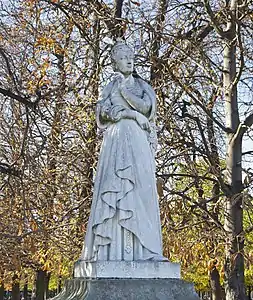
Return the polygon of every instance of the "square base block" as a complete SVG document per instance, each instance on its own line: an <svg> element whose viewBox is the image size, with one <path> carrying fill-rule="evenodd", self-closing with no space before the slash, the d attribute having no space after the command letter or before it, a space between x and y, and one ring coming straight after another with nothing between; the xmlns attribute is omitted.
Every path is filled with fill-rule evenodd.
<svg viewBox="0 0 253 300"><path fill-rule="evenodd" d="M67 281L64 288L61 293L56 296L53 300L200 300L194 289L193 284L191 284L179 279L110 279L75 279Z"/></svg>

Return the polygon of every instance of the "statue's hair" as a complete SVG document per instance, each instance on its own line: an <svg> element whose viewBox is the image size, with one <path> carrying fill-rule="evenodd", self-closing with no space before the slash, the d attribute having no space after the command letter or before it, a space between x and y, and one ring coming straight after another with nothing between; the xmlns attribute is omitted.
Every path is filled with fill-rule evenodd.
<svg viewBox="0 0 253 300"><path fill-rule="evenodd" d="M120 39L117 39L116 43L115 44L112 48L111 53L111 58L113 63L115 63L116 59L116 56L119 51L124 49L125 51L125 49L132 52L134 55L134 51L124 40Z"/></svg>

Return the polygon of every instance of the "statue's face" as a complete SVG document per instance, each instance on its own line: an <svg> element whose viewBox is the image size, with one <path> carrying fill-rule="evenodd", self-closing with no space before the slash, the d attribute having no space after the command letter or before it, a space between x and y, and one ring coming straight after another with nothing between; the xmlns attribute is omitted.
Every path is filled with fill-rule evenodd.
<svg viewBox="0 0 253 300"><path fill-rule="evenodd" d="M116 64L116 67L117 71L118 71L125 75L129 75L133 72L134 64L134 56L132 52L128 49L120 49L117 53L115 60Z"/></svg>

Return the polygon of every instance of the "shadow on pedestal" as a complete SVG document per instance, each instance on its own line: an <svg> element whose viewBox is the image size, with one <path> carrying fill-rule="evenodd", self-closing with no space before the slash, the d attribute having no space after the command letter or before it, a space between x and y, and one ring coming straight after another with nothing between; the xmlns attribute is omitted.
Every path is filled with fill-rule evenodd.
<svg viewBox="0 0 253 300"><path fill-rule="evenodd" d="M55 300L200 300L194 289L193 284L184 281L180 279L169 278L167 279L121 279L123 278L117 279L110 278L104 279L92 279L77 278L67 281L62 292L52 299Z"/></svg>

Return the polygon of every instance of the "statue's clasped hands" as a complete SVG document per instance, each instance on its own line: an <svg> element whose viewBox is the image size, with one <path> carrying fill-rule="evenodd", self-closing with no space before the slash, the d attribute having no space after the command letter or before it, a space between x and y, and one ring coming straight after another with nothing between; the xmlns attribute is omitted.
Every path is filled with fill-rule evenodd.
<svg viewBox="0 0 253 300"><path fill-rule="evenodd" d="M146 116L145 116L141 113L137 112L139 111L134 111L135 115L135 119L138 124L142 129L147 131L150 132L150 125L149 121ZM127 84L128 78L124 78L126 77L121 73L119 72L117 73L116 74L116 79L118 83L119 89L125 88Z"/></svg>
<svg viewBox="0 0 253 300"><path fill-rule="evenodd" d="M150 132L150 125L149 121L145 116L140 113L136 111L135 112L136 115L135 118L136 121L142 129L147 131Z"/></svg>

